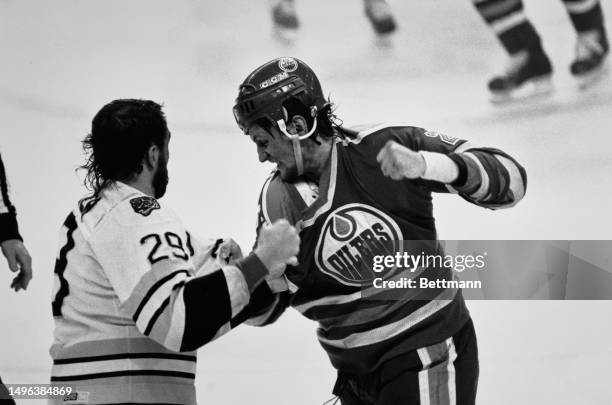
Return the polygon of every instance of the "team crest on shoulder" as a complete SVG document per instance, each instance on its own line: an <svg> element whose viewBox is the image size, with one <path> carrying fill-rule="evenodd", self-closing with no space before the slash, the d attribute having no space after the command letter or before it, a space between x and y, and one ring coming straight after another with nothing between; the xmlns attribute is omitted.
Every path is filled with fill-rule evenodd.
<svg viewBox="0 0 612 405"><path fill-rule="evenodd" d="M160 209L160 206L158 202L155 198L147 196L140 196L142 197L137 197L130 200L130 203L135 212L144 216L149 216L153 210Z"/></svg>
<svg viewBox="0 0 612 405"><path fill-rule="evenodd" d="M315 252L315 261L318 268L324 273L345 285L358 286L365 286L373 280L375 275L372 269L373 255L393 255L395 244L403 239L403 235L396 222L387 214L369 205L354 203L341 206L328 215L323 227Z"/></svg>
<svg viewBox="0 0 612 405"><path fill-rule="evenodd" d="M436 131L426 131L424 134L425 136L433 138L438 138L443 142L444 142L453 146L457 144L458 141L459 143L459 139L454 137L449 136Z"/></svg>

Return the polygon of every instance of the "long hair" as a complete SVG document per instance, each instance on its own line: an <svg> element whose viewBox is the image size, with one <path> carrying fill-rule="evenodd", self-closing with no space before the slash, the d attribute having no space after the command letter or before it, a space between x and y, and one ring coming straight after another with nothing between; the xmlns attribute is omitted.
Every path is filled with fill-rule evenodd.
<svg viewBox="0 0 612 405"><path fill-rule="evenodd" d="M315 116L317 120L317 132L320 137L327 139L337 137L344 139L347 138L355 138L356 134L342 126L343 122L335 113L336 109L335 103L328 98L323 107L317 111L313 118L309 107L305 106L302 101L296 98L288 98L282 105L287 113L287 117L286 121L289 122L295 115L299 115L305 118L307 123L308 129L312 128ZM269 132L277 124L266 118L260 118L254 123ZM314 137L309 138L318 144L320 142Z"/></svg>
<svg viewBox="0 0 612 405"><path fill-rule="evenodd" d="M129 179L141 172L143 168L143 160L150 146L154 144L162 149L168 132L167 123L161 105L149 100L129 99L118 99L104 106L93 118L91 131L82 142L83 149L86 155L86 162L79 168L86 170L84 184L92 193L90 199L97 199L100 192L112 182Z"/></svg>

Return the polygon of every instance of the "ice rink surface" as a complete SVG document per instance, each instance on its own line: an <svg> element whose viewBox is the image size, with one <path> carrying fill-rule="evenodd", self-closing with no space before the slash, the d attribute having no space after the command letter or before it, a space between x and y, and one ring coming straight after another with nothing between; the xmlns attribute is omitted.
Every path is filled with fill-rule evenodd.
<svg viewBox="0 0 612 405"><path fill-rule="evenodd" d="M16 294L9 290L10 274L0 262L0 374L6 383L47 383L51 361L47 351L52 341L51 294L58 228L84 190L75 168L83 162L80 144L96 111L109 100L125 97L148 98L164 102L172 134L168 202L195 233L204 236L233 236L247 251L253 242L257 195L270 166L258 164L253 144L236 129L231 111L238 84L257 66L276 56L296 56L308 62L319 75L324 89L338 103L338 115L348 124L397 120L501 148L516 157L529 172L527 197L512 210L494 212L471 206L456 196L436 196L435 211L441 239L612 239L612 74L586 90L580 90L568 73L575 37L560 0L526 0L526 11L536 25L555 66L556 94L545 100L504 107L491 106L484 89L486 80L504 66L503 52L468 0L392 1L400 29L390 42L376 41L358 0L297 0L302 26L294 44L279 41L272 36L267 5L262 1L65 0L61 1L0 0L0 146L18 210L21 230L34 261L35 278L27 292ZM479 340L481 369L479 405L535 404L612 404L612 301L469 301ZM199 404L320 404L330 398L335 375L315 336L316 325L290 309L276 325L261 329L244 326L199 351L197 384ZM612 16L612 3L602 2L609 21Z"/></svg>

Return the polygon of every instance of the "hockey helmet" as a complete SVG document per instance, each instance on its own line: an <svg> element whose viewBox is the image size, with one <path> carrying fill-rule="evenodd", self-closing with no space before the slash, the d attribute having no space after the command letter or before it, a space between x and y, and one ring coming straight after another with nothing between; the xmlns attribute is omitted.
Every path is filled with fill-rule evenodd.
<svg viewBox="0 0 612 405"><path fill-rule="evenodd" d="M268 62L254 70L243 82L239 87L239 92L233 110L234 116L239 127L245 132L257 119L265 118L279 126L282 132L286 132L285 127L287 116L287 112L283 105L289 98L294 98L301 102L311 114L311 118L315 118L318 112L324 108L326 101L319 81L315 74L309 66L297 58L281 57ZM314 131L314 127L307 135L310 136Z"/></svg>

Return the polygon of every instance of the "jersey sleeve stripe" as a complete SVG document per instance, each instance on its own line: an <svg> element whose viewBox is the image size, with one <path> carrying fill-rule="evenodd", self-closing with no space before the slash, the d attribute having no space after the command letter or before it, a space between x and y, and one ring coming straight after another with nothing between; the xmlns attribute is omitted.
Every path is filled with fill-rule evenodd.
<svg viewBox="0 0 612 405"><path fill-rule="evenodd" d="M170 325L164 341L164 345L169 348L179 351L180 349L183 338L185 325L185 306L183 294L184 289L181 288L175 298L174 304L172 307L172 315L170 318Z"/></svg>
<svg viewBox="0 0 612 405"><path fill-rule="evenodd" d="M149 323L148 327L152 327L146 335L159 342L164 342L168 348L178 351L180 351L180 348L185 325L184 310L180 311L184 306L182 291L186 281L184 280L175 285L172 289L172 293L167 299L168 303L164 302L165 307L160 307L156 312L154 316ZM174 316L182 316L181 320L175 320ZM175 337L169 340L169 335L173 335ZM173 323L175 328L173 331Z"/></svg>
<svg viewBox="0 0 612 405"><path fill-rule="evenodd" d="M160 288L180 274L184 274L188 276L189 274L188 270L180 269L182 270L177 270L169 274L156 282L150 287L139 302L138 307L134 313L133 320L137 322L143 310L153 296ZM138 297L138 292L144 290L143 285L149 285L153 276L152 271L146 274L137 285L132 295ZM179 282L175 283L172 287L182 281L181 279ZM129 298L128 302L132 300Z"/></svg>
<svg viewBox="0 0 612 405"><path fill-rule="evenodd" d="M464 194L468 195L472 194L477 191L480 187L482 183L482 177L480 173L479 169L476 163L473 159L467 157L461 154L453 154L453 160L462 163L464 167L465 173L465 181L461 186L457 186L453 184L448 185L451 187L455 187L450 191L459 191Z"/></svg>
<svg viewBox="0 0 612 405"><path fill-rule="evenodd" d="M478 201L486 197L489 192L489 186L490 182L489 177L485 169L479 159L472 153L467 152L462 155L472 160L476 165L481 176L481 183L479 189L475 192L470 195L470 197L477 201Z"/></svg>
<svg viewBox="0 0 612 405"><path fill-rule="evenodd" d="M175 294L175 286L180 283L186 281L188 272L184 271L177 271L172 278L168 279L165 283L161 284L146 302L138 318L133 318L139 330L144 332L148 327L154 317L157 319L161 313L160 310L161 307L168 304L166 301L172 294Z"/></svg>
<svg viewBox="0 0 612 405"><path fill-rule="evenodd" d="M268 320L273 314L276 310L276 307L279 305L280 299L279 295L277 294L274 299L273 303L267 309L264 313L246 320L245 323L251 326L263 326L268 323Z"/></svg>
<svg viewBox="0 0 612 405"><path fill-rule="evenodd" d="M183 339L181 346L181 350L193 350L201 346L212 339L220 328L231 318L231 305L230 296L224 273L221 271L216 271L207 275L189 280L183 288L183 297L186 311L185 318L185 329ZM206 322L202 322L202 311L206 311Z"/></svg>
<svg viewBox="0 0 612 405"><path fill-rule="evenodd" d="M472 151L472 153L478 160L484 169L489 179L489 188L486 193L485 197L479 199L479 202L494 201L499 198L502 188L501 188L500 175L496 170L493 162L491 162L492 157L490 157L477 151Z"/></svg>
<svg viewBox="0 0 612 405"><path fill-rule="evenodd" d="M170 302L170 297L167 297L158 308L150 319L148 324L144 332L145 335L148 336L150 335L151 331L157 320L166 308Z"/></svg>
<svg viewBox="0 0 612 405"><path fill-rule="evenodd" d="M488 208L495 209L512 207L522 199L526 192L527 178L525 169L510 156L504 152L494 148L482 147L467 143L457 148L455 153L463 158L468 167L468 180L463 187L454 187L447 185L448 191L461 193L463 197L476 204ZM468 190L475 185L474 181L477 174L484 177L477 191Z"/></svg>
<svg viewBox="0 0 612 405"><path fill-rule="evenodd" d="M497 156L497 158L504 166L509 174L509 188L512 194L511 202L505 207L509 207L513 206L521 200L525 194L525 185L523 181L523 177L519 169L515 163L509 159L502 156Z"/></svg>
<svg viewBox="0 0 612 405"><path fill-rule="evenodd" d="M505 200L506 198L509 182L509 175L505 167L500 162L494 154L478 151L473 151L474 155L478 158L487 172L490 180L490 186L488 195L483 200L483 202L489 202L498 203Z"/></svg>
<svg viewBox="0 0 612 405"><path fill-rule="evenodd" d="M269 313L269 315L265 321L259 326L263 326L274 323L277 319L278 320L285 310L289 305L290 301L290 293L282 293L278 295L279 299L278 303L273 306L273 311Z"/></svg>
<svg viewBox="0 0 612 405"><path fill-rule="evenodd" d="M211 341L216 339L224 335L230 331L232 329L231 326L230 322L227 322L221 326L217 331L211 340Z"/></svg>

